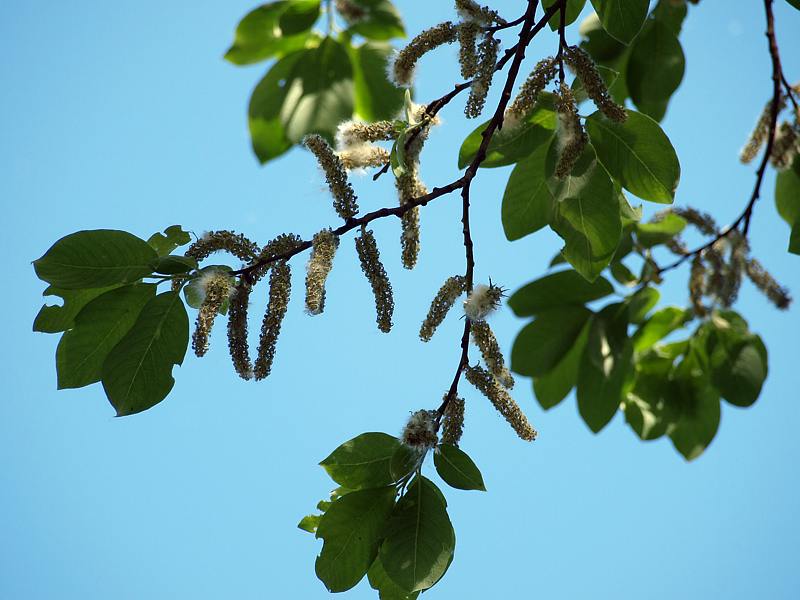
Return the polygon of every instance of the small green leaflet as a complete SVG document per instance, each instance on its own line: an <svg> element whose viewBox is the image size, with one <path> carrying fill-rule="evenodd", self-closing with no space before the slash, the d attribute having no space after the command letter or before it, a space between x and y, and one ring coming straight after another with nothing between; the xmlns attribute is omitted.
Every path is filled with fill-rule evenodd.
<svg viewBox="0 0 800 600"><path fill-rule="evenodd" d="M393 456L400 446L400 442L397 438L381 432L368 432L360 435L342 444L327 457L320 464L335 482L352 490L384 486L395 481L390 468Z"/></svg>
<svg viewBox="0 0 800 600"><path fill-rule="evenodd" d="M457 489L486 491L482 476L478 468L469 456L458 447L448 444L441 444L434 450L434 464L438 474L448 485Z"/></svg>
<svg viewBox="0 0 800 600"><path fill-rule="evenodd" d="M166 256L173 252L178 247L188 244L191 240L190 234L182 229L181 225L173 225L166 228L163 233L157 232L147 239L147 243L162 257Z"/></svg>

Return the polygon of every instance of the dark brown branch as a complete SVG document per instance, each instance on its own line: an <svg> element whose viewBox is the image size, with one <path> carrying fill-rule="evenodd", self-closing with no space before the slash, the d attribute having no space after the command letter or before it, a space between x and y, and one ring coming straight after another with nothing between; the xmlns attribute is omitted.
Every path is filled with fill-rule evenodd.
<svg viewBox="0 0 800 600"><path fill-rule="evenodd" d="M658 273L662 274L679 266L691 258L699 254L741 227L741 234L746 239L748 234L753 211L756 203L759 198L765 174L773 148L782 95L781 87L785 80L782 68L780 54L775 34L774 23L773 0L764 0L766 16L766 34L772 65L772 97L770 105L770 125L765 148L762 158L756 173L756 180L749 200L743 211L732 224L725 228L715 237L708 242L694 249L667 266L658 268Z"/></svg>

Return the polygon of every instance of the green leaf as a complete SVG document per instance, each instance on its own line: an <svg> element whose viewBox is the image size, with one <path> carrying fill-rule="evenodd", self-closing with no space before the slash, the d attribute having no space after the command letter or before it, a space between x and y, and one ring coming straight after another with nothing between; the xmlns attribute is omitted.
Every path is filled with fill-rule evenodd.
<svg viewBox="0 0 800 600"><path fill-rule="evenodd" d="M565 306L541 312L534 321L523 328L515 340L512 348L511 363L512 370L522 375L536 377L543 376L557 366L573 346L584 325L592 313L583 306Z"/></svg>
<svg viewBox="0 0 800 600"><path fill-rule="evenodd" d="M494 168L513 164L532 154L543 146L549 146L556 128L556 119L552 94L544 94L539 95L538 103L525 122L516 127L507 127L495 132L487 149L487 154L480 168ZM479 126L466 137L459 151L458 168L463 170L473 161L483 140L482 135L488 125L488 121Z"/></svg>
<svg viewBox="0 0 800 600"><path fill-rule="evenodd" d="M131 415L148 409L163 400L170 392L174 384L172 373L173 364L182 364L188 344L189 334L189 320L178 292L164 292L151 299L144 307L132 328L120 342L112 349L103 365L102 380L105 391L118 416Z"/></svg>
<svg viewBox="0 0 800 600"><path fill-rule="evenodd" d="M74 318L89 301L118 286L98 288L67 290L52 286L48 286L43 293L44 296L57 296L63 298L62 306L52 305L43 305L34 321L33 331L48 333L56 333L68 330L74 326Z"/></svg>
<svg viewBox="0 0 800 600"><path fill-rule="evenodd" d="M611 263L610 267L610 271L614 279L619 283L626 286L632 286L638 281L637 277L624 263L617 261Z"/></svg>
<svg viewBox="0 0 800 600"><path fill-rule="evenodd" d="M195 309L200 309L205 300L205 289L203 286L203 275L218 271L230 272L232 269L226 265L209 265L199 270L197 274L186 283L183 287L184 298L188 306ZM218 310L218 314L226 315L229 305L229 299L225 297Z"/></svg>
<svg viewBox="0 0 800 600"><path fill-rule="evenodd" d="M548 146L543 144L529 156L518 163L513 170L507 183L502 201L501 215L504 231L508 240L513 241L535 232L549 224L552 218L554 207L554 199L546 183L547 179L545 169Z"/></svg>
<svg viewBox="0 0 800 600"><path fill-rule="evenodd" d="M364 16L353 22L346 33L360 35L369 39L383 41L399 37L405 37L406 33L399 13L389 0L355 0L355 4L366 10Z"/></svg>
<svg viewBox="0 0 800 600"><path fill-rule="evenodd" d="M793 254L800 255L800 223L796 223L792 228L789 244L788 251Z"/></svg>
<svg viewBox="0 0 800 600"><path fill-rule="evenodd" d="M658 124L649 117L628 109L628 117L624 123L617 123L608 119L599 110L586 119L586 127L599 159L612 176L616 179L628 190L642 199L663 203L672 203L680 177L680 166L673 146Z"/></svg>
<svg viewBox="0 0 800 600"><path fill-rule="evenodd" d="M572 24L580 15L585 5L586 0L566 0L566 5L565 26ZM549 24L551 30L556 31L560 25L560 10L550 19ZM552 7L558 0L542 0L542 8L546 11Z"/></svg>
<svg viewBox="0 0 800 600"><path fill-rule="evenodd" d="M434 453L434 464L438 474L447 484L456 489L486 491L482 476L478 468L469 456L458 447L448 444L439 444Z"/></svg>
<svg viewBox="0 0 800 600"><path fill-rule="evenodd" d="M388 44L368 42L356 48L348 48L353 67L353 71L355 95L355 111L357 115L366 121L388 120L394 118L403 106L404 100L404 91L394 86L387 78L386 74L387 60L393 49Z"/></svg>
<svg viewBox="0 0 800 600"><path fill-rule="evenodd" d="M776 182L775 198L777 211L782 218L792 227L800 221L800 159L795 159L794 167L778 171Z"/></svg>
<svg viewBox="0 0 800 600"><path fill-rule="evenodd" d="M799 10L800 10L800 0L787 0L788 3L795 8Z"/></svg>
<svg viewBox="0 0 800 600"><path fill-rule="evenodd" d="M134 284L115 289L99 296L87 304L76 316L74 328L64 333L58 345L56 356L59 389L83 387L101 380L103 364L110 351L114 348L133 326L144 305L155 295L156 286L151 284Z"/></svg>
<svg viewBox="0 0 800 600"><path fill-rule="evenodd" d="M390 472L392 481L399 481L420 467L424 454L410 447L405 444L401 443L396 449L391 458L390 465Z"/></svg>
<svg viewBox="0 0 800 600"><path fill-rule="evenodd" d="M649 113L644 108L666 102L679 86L683 78L685 67L685 58L679 41L669 26L659 21L650 19L634 42L628 62L628 66L626 75L628 88L633 102L644 112ZM665 108L660 110L658 116L662 116Z"/></svg>
<svg viewBox="0 0 800 600"><path fill-rule="evenodd" d="M316 533L319 523L321 519L322 515L307 515L301 519L297 526L300 529L306 531L310 533Z"/></svg>
<svg viewBox="0 0 800 600"><path fill-rule="evenodd" d="M280 16L278 22L281 32L283 36L288 36L308 31L312 27L319 17L320 13L320 0L292 0L287 8Z"/></svg>
<svg viewBox="0 0 800 600"><path fill-rule="evenodd" d="M168 275L186 273L197 268L198 265L196 260L190 257L177 255L162 256L157 262L154 270L156 273Z"/></svg>
<svg viewBox="0 0 800 600"><path fill-rule="evenodd" d="M584 326L572 346L558 364L546 374L533 380L533 387L536 398L543 409L547 410L559 404L569 393L576 384L580 361L585 348L591 321L590 319Z"/></svg>
<svg viewBox="0 0 800 600"><path fill-rule="evenodd" d="M646 286L636 292L625 300L628 304L629 318L630 322L636 324L642 323L646 319L647 314L658 302L660 298L660 292L654 288Z"/></svg>
<svg viewBox="0 0 800 600"><path fill-rule="evenodd" d="M330 592L342 592L354 587L365 575L376 558L386 524L393 509L396 491L393 486L351 492L335 501L321 518L315 536L324 540L323 548L315 563L316 574Z"/></svg>
<svg viewBox="0 0 800 600"><path fill-rule="evenodd" d="M618 197L607 172L595 159L594 150L588 145L583 154L576 163L570 175L562 181L554 177L548 180L550 189L557 201L551 227L565 242L562 253L569 263L584 277L590 281L595 280L610 262L619 243L622 230ZM555 146L553 142L547 161L554 165L556 157Z"/></svg>
<svg viewBox="0 0 800 600"><path fill-rule="evenodd" d="M281 0L265 4L248 13L240 22L237 27L233 44L225 54L225 59L236 65L247 65L262 61L268 58L283 56L303 47L309 37L307 33L284 36L281 30L281 16L295 3L287 0ZM305 0L301 2L306 5Z"/></svg>
<svg viewBox="0 0 800 600"><path fill-rule="evenodd" d="M671 0L660 0L652 12L652 17L669 28L676 37L680 34L683 23L688 13L688 9L685 3L676 3Z"/></svg>
<svg viewBox="0 0 800 600"><path fill-rule="evenodd" d="M156 251L159 256L166 256L179 247L188 244L191 240L190 234L182 229L181 225L173 225L165 229L163 233L158 232L152 235L146 242Z"/></svg>
<svg viewBox="0 0 800 600"><path fill-rule="evenodd" d="M399 439L384 433L374 432L362 434L342 444L327 457L320 464L335 482L350 489L370 488L384 486L395 481L390 468L393 455L400 445Z"/></svg>
<svg viewBox="0 0 800 600"><path fill-rule="evenodd" d="M678 451L689 461L700 456L716 435L720 419L720 405L719 394L709 382L707 373L702 369L697 358L689 354L676 369L675 376L678 387L676 397L680 407L680 416L676 422L670 426L668 433Z"/></svg>
<svg viewBox="0 0 800 600"><path fill-rule="evenodd" d="M419 591L408 593L395 583L386 572L379 558L376 558L369 570L367 575L371 587L375 590L379 592L379 600L416 600L420 593Z"/></svg>
<svg viewBox="0 0 800 600"><path fill-rule="evenodd" d="M637 224L636 229L637 240L645 247L648 248L667 242L683 231L687 224L685 219L675 214L668 213L659 220L654 222Z"/></svg>
<svg viewBox="0 0 800 600"><path fill-rule="evenodd" d="M316 132L332 142L337 127L341 122L351 118L354 108L354 99L353 70L347 51L343 45L332 38L325 38L317 48L306 50L301 53L285 83L286 94L280 114L287 138L295 144L308 134Z"/></svg>
<svg viewBox="0 0 800 600"><path fill-rule="evenodd" d="M292 142L287 137L281 117L281 112L286 102L289 89L288 80L295 66L304 53L296 52L285 57L276 62L258 84L251 95L248 112L248 120L253 150L259 160L262 164L283 154L292 146Z"/></svg>
<svg viewBox="0 0 800 600"><path fill-rule="evenodd" d="M594 282L589 282L576 271L570 269L547 275L524 286L513 294L508 300L508 304L517 316L532 316L547 310L568 305L582 305L588 302L605 297L613 293L613 287L604 277L598 277Z"/></svg>
<svg viewBox="0 0 800 600"><path fill-rule="evenodd" d="M634 349L637 352L642 352L650 348L657 342L674 331L681 327L693 317L691 311L675 307L666 307L653 314L636 332L633 337Z"/></svg>
<svg viewBox="0 0 800 600"><path fill-rule="evenodd" d="M597 13L604 29L612 36L624 44L630 43L639 32L647 16L649 5L649 0L590 0Z"/></svg>
<svg viewBox="0 0 800 600"><path fill-rule="evenodd" d="M410 592L427 589L436 583L448 568L455 549L455 536L441 492L433 483L424 477L418 475L398 503L387 525L385 539L380 549L380 560L390 578L405 591Z"/></svg>
<svg viewBox="0 0 800 600"><path fill-rule="evenodd" d="M39 259L33 262L37 276L57 288L75 289L104 287L122 283L131 283L153 272L154 264L158 258L156 253L146 242L128 232L113 230L89 230L70 234L60 239Z"/></svg>
<svg viewBox="0 0 800 600"><path fill-rule="evenodd" d="M633 347L627 336L627 311L623 304L612 304L603 309L593 320L579 368L577 384L577 397L579 412L586 423L593 432L597 433L612 419L624 397L624 389L632 373L632 361Z"/></svg>
<svg viewBox="0 0 800 600"><path fill-rule="evenodd" d="M626 421L642 440L652 440L663 436L672 422L676 419L676 407L678 403L674 397L677 393L676 383L670 380L674 357L663 356L656 352L651 352L639 358L635 366L635 381L625 400L624 406Z"/></svg>
<svg viewBox="0 0 800 600"><path fill-rule="evenodd" d="M584 39L581 43L581 47L590 54L596 62L604 62L608 66L607 62L618 58L626 52L626 46L608 34L603 27L599 17L596 13L593 12L581 22L579 29L579 33Z"/></svg>
<svg viewBox="0 0 800 600"><path fill-rule="evenodd" d="M743 407L751 406L758 398L768 373L768 359L767 350L759 336L748 333L741 333L721 319L711 320L715 327L707 339L707 349L710 361L712 383L726 400L733 405Z"/></svg>

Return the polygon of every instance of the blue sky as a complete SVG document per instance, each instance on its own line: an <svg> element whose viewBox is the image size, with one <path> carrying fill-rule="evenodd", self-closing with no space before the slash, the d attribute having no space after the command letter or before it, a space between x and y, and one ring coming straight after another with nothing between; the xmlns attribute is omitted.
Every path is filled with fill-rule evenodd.
<svg viewBox="0 0 800 600"><path fill-rule="evenodd" d="M250 153L245 114L247 99L265 67L236 68L221 60L238 19L254 6L246 0L72 2L5 2L0 9L0 131L0 189L6 224L1 243L8 276L0 300L4 316L0 413L0 593L1 599L322 598L329 596L312 572L319 543L294 527L332 487L317 463L341 442L365 431L399 432L409 411L437 405L457 359L460 322L451 319L427 346L415 337L429 300L444 278L463 268L457 201L442 198L424 211L421 264L411 273L400 268L397 222L381 222L375 227L396 292L396 327L388 337L375 330L371 294L359 271L350 238L344 241L330 280L324 316L306 317L297 296L290 307L272 377L259 384L240 382L231 370L222 326L214 332L210 354L201 361L188 356L171 397L148 413L116 420L99 387L56 392L54 357L57 337L30 333L44 287L29 265L56 239L78 229L121 228L145 237L176 222L198 233L210 228L235 228L262 242L285 230L307 236L336 220L311 157L298 150L262 169ZM596 437L581 423L572 397L545 415L524 380L515 394L542 434L532 446L518 440L483 398L465 386L468 410L464 447L482 468L489 493L446 491L458 538L455 563L431 597L652 598L793 598L800 584L797 559L800 439L796 340L800 322L796 308L780 314L747 286L737 307L770 347L770 375L758 404L744 411L725 405L719 435L703 457L687 465L666 439L643 445L618 416ZM754 168L738 164L737 153L770 92L761 3L738 0L693 6L682 37L688 60L686 76L663 125L677 148L683 170L677 201L714 213L722 223L736 216L750 194ZM501 233L499 203L508 170L482 171L473 189L477 274L513 289L540 275L560 244L546 232L509 244ZM800 295L799 257L785 254L789 228L775 215L771 172L752 224L753 251L780 280ZM424 152L424 177L431 186L453 180L459 143L471 128L455 102ZM788 78L800 79L800 14L783 0L776 0L778 33ZM454 80L454 47L424 60L417 90L420 99L439 97ZM399 1L411 33L451 15L449 2L419 4ZM394 204L391 181L357 181L364 209ZM506 350L522 323L505 308L492 323ZM664 301L684 305L686 271L670 273ZM547 35L534 44L530 60L551 53L555 39ZM515 15L521 2L493 2L504 14ZM374 594L364 582L346 597L371 598ZM295 284L300 288L303 259L295 260Z"/></svg>

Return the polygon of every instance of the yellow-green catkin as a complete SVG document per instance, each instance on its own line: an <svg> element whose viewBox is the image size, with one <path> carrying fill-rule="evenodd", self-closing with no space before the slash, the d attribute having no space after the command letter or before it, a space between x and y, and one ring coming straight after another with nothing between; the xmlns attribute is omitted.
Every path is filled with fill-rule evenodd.
<svg viewBox="0 0 800 600"><path fill-rule="evenodd" d="M391 330L394 305L392 287L385 270L380 260L380 256L376 240L372 231L362 228L361 234L354 239L362 270L371 285L376 305L376 321L380 331L387 333Z"/></svg>
<svg viewBox="0 0 800 600"><path fill-rule="evenodd" d="M308 263L305 283L306 289L305 303L307 312L312 315L320 314L324 311L325 297L325 283L333 265L334 256L339 244L339 238L330 229L325 229L316 234L312 241L312 249Z"/></svg>
<svg viewBox="0 0 800 600"><path fill-rule="evenodd" d="M613 101L606 85L599 73L593 59L582 49L577 46L570 46L564 50L564 60L575 72L583 84L584 89L597 108L610 119L620 123L626 121L627 115L624 107Z"/></svg>
<svg viewBox="0 0 800 600"><path fill-rule="evenodd" d="M463 433L465 408L465 400L454 396L447 404L443 416L441 442L447 444L458 446ZM445 399L448 397L446 393Z"/></svg>
<svg viewBox="0 0 800 600"><path fill-rule="evenodd" d="M418 60L426 53L442 45L452 43L457 39L458 28L454 23L447 21L422 32L412 39L405 47L395 54L392 61L390 61L388 74L391 81L398 87L410 87L413 83L415 67Z"/></svg>
<svg viewBox="0 0 800 600"><path fill-rule="evenodd" d="M760 149L765 142L769 134L772 114L772 102L770 101L765 106L760 116L754 129L750 135L744 147L740 153L740 161L746 164L752 161L757 155ZM785 106L785 98L781 97L778 108L780 112Z"/></svg>
<svg viewBox="0 0 800 600"><path fill-rule="evenodd" d="M355 146L366 143L381 141L389 141L397 138L397 132L395 125L392 121L380 121L373 123L363 123L356 121L345 121L338 126L336 136L336 140L337 148L341 150L350 146Z"/></svg>
<svg viewBox="0 0 800 600"><path fill-rule="evenodd" d="M554 175L560 179L566 178L571 172L573 167L583 151L588 141L588 137L585 132L577 111L577 106L570 87L562 82L556 97L556 105L558 121L557 140L559 148L559 156Z"/></svg>
<svg viewBox="0 0 800 600"><path fill-rule="evenodd" d="M671 212L683 218L690 224L697 228L702 234L708 236L718 234L718 229L717 224L711 215L697 210L691 207L679 208L681 207L671 208Z"/></svg>
<svg viewBox="0 0 800 600"><path fill-rule="evenodd" d="M303 137L303 143L315 156L325 175L328 186L334 199L334 208L341 218L346 220L355 217L358 212L358 207L355 194L351 185L348 180L346 170L342 162L324 138L316 133Z"/></svg>
<svg viewBox="0 0 800 600"><path fill-rule="evenodd" d="M253 376L253 370L249 352L248 333L248 314L251 286L245 282L240 281L233 291L228 310L228 348L236 373L245 380L250 380Z"/></svg>
<svg viewBox="0 0 800 600"><path fill-rule="evenodd" d="M510 372L505 366L505 361L496 338L487 322L485 321L474 321L471 326L472 339L481 352L485 364L494 377L506 388L511 389L514 387L514 379Z"/></svg>
<svg viewBox="0 0 800 600"><path fill-rule="evenodd" d="M254 367L254 376L256 380L264 379L270 374L275 355L276 345L288 305L291 289L291 270L287 261L281 261L271 266L269 285L269 297L267 309L263 319L257 357Z"/></svg>
<svg viewBox="0 0 800 600"><path fill-rule="evenodd" d="M477 42L478 36L481 31L481 26L473 21L468 21L458 25L459 58L459 62L461 70L461 76L465 79L469 79L477 75L479 62L477 51Z"/></svg>
<svg viewBox="0 0 800 600"><path fill-rule="evenodd" d="M195 328L192 339L192 346L196 356L201 357L205 355L209 346L208 338L213 326L214 321L223 302L230 297L232 278L222 271L213 271L202 274L200 282L205 296L202 303L197 316Z"/></svg>
<svg viewBox="0 0 800 600"><path fill-rule="evenodd" d="M517 95L505 111L503 126L508 129L514 129L524 122L535 107L540 94L557 73L557 62L552 56L539 61L535 67L521 87Z"/></svg>
<svg viewBox="0 0 800 600"><path fill-rule="evenodd" d="M480 5L473 0L455 0L455 8L461 19L465 22L472 22L484 26L488 26L492 24L504 25L508 22L501 17L496 11Z"/></svg>
<svg viewBox="0 0 800 600"><path fill-rule="evenodd" d="M426 342L430 340L438 327L443 321L447 314L458 298L465 290L466 281L464 277L460 275L456 275L448 278L437 292L432 302L427 315L421 326L419 334L420 339Z"/></svg>
<svg viewBox="0 0 800 600"><path fill-rule="evenodd" d="M522 440L533 441L537 436L537 431L533 428L520 408L506 390L491 373L479 366L470 366L465 369L464 373L467 380L489 399L494 406L507 421Z"/></svg>
<svg viewBox="0 0 800 600"><path fill-rule="evenodd" d="M478 66L477 73L470 87L470 92L465 109L465 115L469 118L476 118L481 114L485 105L486 98L492 82L495 70L500 44L492 35L486 35L478 47Z"/></svg>
<svg viewBox="0 0 800 600"><path fill-rule="evenodd" d="M796 130L789 122L783 122L779 127L776 133L770 157L771 164L777 169L781 170L786 169L791 166L794 159L797 155L800 148L800 139Z"/></svg>
<svg viewBox="0 0 800 600"><path fill-rule="evenodd" d="M381 167L389 163L390 159L390 152L384 148L368 143L361 143L363 144L352 145L336 152L345 169L349 170L373 167Z"/></svg>
<svg viewBox="0 0 800 600"><path fill-rule="evenodd" d="M225 251L245 262L251 262L259 253L259 246L243 235L227 230L205 232L201 237L188 248L185 255L200 262L216 251Z"/></svg>
<svg viewBox="0 0 800 600"><path fill-rule="evenodd" d="M737 231L732 231L727 237L720 240L712 246L712 249L720 248L729 245L729 258L724 268L720 288L714 291L718 302L724 307L730 307L737 299L741 284L747 256L749 249L747 242Z"/></svg>
<svg viewBox="0 0 800 600"><path fill-rule="evenodd" d="M419 224L420 210L417 205L403 214L401 218L401 256L403 267L410 270L416 266L418 259L420 248L420 228Z"/></svg>
<svg viewBox="0 0 800 600"><path fill-rule="evenodd" d="M690 298L695 314L701 317L706 315L708 311L703 302L703 297L705 289L706 270L702 258L699 253L694 256L691 264L689 284L689 290Z"/></svg>
<svg viewBox="0 0 800 600"><path fill-rule="evenodd" d="M761 264L757 259L751 258L745 262L745 272L747 276L756 287L779 309L784 310L788 308L792 300L787 289L779 284L775 279Z"/></svg>

